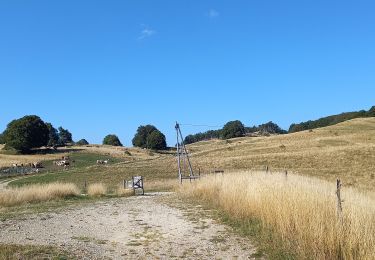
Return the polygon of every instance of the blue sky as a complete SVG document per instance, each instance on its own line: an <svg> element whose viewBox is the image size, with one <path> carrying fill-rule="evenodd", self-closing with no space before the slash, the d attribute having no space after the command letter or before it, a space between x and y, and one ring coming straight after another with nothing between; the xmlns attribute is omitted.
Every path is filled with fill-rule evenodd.
<svg viewBox="0 0 375 260"><path fill-rule="evenodd" d="M111 133L117 134L125 145L130 145L138 125L153 124L166 134L169 145L174 145L174 122L209 125L223 125L226 121L239 119L246 125L260 124L272 120L287 129L291 123L302 121L345 111L368 109L375 104L375 1L274 0L254 1L142 1L39 1L0 0L0 131L4 130L8 121L29 114L35 114L57 127L61 125L71 131L75 140L86 138L89 142L100 143L105 135ZM183 126L183 134L209 130L205 127L193 127Z"/></svg>

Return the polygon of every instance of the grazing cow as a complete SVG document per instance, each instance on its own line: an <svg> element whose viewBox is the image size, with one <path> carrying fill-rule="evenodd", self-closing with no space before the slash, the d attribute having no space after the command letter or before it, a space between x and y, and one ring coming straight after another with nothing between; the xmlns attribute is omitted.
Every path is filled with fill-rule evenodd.
<svg viewBox="0 0 375 260"><path fill-rule="evenodd" d="M99 164L108 164L109 163L109 159L105 159L107 160L97 160L96 163Z"/></svg>
<svg viewBox="0 0 375 260"><path fill-rule="evenodd" d="M33 162L32 164L32 168L41 168L42 166L41 162Z"/></svg>
<svg viewBox="0 0 375 260"><path fill-rule="evenodd" d="M60 161L55 161L54 164L58 166L64 166L64 168L67 168L65 166L70 166L70 161L66 160L62 160Z"/></svg>
<svg viewBox="0 0 375 260"><path fill-rule="evenodd" d="M103 164L103 160L97 160L96 163L99 164Z"/></svg>

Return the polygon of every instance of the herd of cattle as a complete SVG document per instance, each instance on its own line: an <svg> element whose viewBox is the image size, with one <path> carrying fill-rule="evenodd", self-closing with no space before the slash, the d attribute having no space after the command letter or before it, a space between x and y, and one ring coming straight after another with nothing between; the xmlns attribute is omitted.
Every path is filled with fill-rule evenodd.
<svg viewBox="0 0 375 260"><path fill-rule="evenodd" d="M41 161L35 161L37 162L25 163L14 163L9 167L4 168L0 168L0 177L2 176L19 175L26 175L35 173L39 173L41 172L41 168L45 168ZM70 158L69 156L62 156L60 160L53 161L53 165L57 167L61 167L65 170L69 169L70 165L71 167L74 162L75 164L75 160ZM110 162L109 158L104 160L96 160L96 164L99 165L106 165Z"/></svg>
<svg viewBox="0 0 375 260"><path fill-rule="evenodd" d="M35 169L40 168L42 168L43 167L41 162L31 162L33 163L23 164L19 164L15 163L13 164L12 165L13 168L24 167L37 168Z"/></svg>
<svg viewBox="0 0 375 260"><path fill-rule="evenodd" d="M53 161L53 165L57 166L62 167L65 169L69 168L75 161L76 160L72 160L69 156L62 156L60 160ZM34 169L44 168L41 162L31 162L33 163L22 164L18 164L16 163L12 164L12 167L15 168L23 168L28 167ZM108 159L104 160L98 160L97 159L96 164L100 165L101 164L108 164L110 160Z"/></svg>

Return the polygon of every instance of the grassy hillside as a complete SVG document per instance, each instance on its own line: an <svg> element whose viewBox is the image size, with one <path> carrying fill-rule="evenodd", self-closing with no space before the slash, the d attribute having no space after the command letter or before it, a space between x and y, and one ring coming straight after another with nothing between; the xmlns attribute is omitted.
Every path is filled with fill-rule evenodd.
<svg viewBox="0 0 375 260"><path fill-rule="evenodd" d="M366 111L364 110L352 112L347 112L335 115L320 118L316 120L310 120L306 122L302 122L298 124L292 124L289 129L289 133L318 128L333 125L349 120L358 118L375 117L375 106L373 106L370 110Z"/></svg>
<svg viewBox="0 0 375 260"><path fill-rule="evenodd" d="M284 135L265 137L247 137L228 140L214 140L196 143L188 146L192 156L193 165L202 169L206 172L217 167L228 170L246 170L251 169L256 170L263 169L268 165L272 171L281 170L287 170L302 174L315 176L333 181L338 177L342 179L344 185L373 190L375 186L375 118L363 118L348 121L335 125L310 131L306 131Z"/></svg>
<svg viewBox="0 0 375 260"><path fill-rule="evenodd" d="M337 177L341 178L345 186L351 186L368 190L375 190L375 129L375 118L364 118L351 120L329 127L283 135L264 137L246 137L227 140L214 140L195 143L188 146L191 156L191 161L196 171L200 168L203 173L216 169L233 170L262 170L268 165L272 171L286 170L301 174L316 176L333 182ZM163 154L135 148L124 148L105 146L91 146L79 148L83 151L76 152L71 155L77 161L76 165L67 171L59 171L19 180L13 184L17 185L21 184L42 182L63 181L76 183L81 187L85 181L92 182L102 182L114 186L118 185L124 179L136 175L144 175L149 182L158 182L162 184L164 180L177 178L177 163L173 152ZM103 159L107 157L113 159L109 165L96 165L96 159ZM24 156L14 156L18 160L24 160ZM43 155L46 160L51 160L50 155ZM10 155L1 155L3 158Z"/></svg>
<svg viewBox="0 0 375 260"><path fill-rule="evenodd" d="M156 189L159 187L169 189L171 184L163 180L176 177L177 167L174 158L174 154L161 154L145 150L134 148L129 149L123 148L104 146L94 146L92 147L80 147L78 152L76 147L71 147L71 152L67 152L71 159L75 161L68 170L64 170L62 167L54 166L49 155L45 155L43 163L45 167L41 173L23 178L19 178L9 184L13 186L21 186L27 184L47 183L56 182L67 182L76 184L78 187L83 189L85 183L90 184L98 182L108 185L110 189L115 190L125 179L129 180L133 176L140 175L144 176L147 181L147 188ZM107 165L97 165L95 161L99 159L111 159ZM25 160L29 156L17 155L19 160Z"/></svg>

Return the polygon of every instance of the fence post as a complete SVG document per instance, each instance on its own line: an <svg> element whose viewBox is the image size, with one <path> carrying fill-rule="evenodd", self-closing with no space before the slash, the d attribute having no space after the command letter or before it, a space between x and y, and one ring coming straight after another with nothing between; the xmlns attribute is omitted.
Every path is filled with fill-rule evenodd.
<svg viewBox="0 0 375 260"><path fill-rule="evenodd" d="M341 188L342 184L340 179L337 179L336 186L337 203L337 216L341 223L342 223L342 217L343 219L342 212L342 207L341 192Z"/></svg>
<svg viewBox="0 0 375 260"><path fill-rule="evenodd" d="M134 187L134 176L132 176L132 185L134 193L134 195L136 195L136 191Z"/></svg>
<svg viewBox="0 0 375 260"><path fill-rule="evenodd" d="M269 166L267 164L266 168L266 172L267 174L269 170Z"/></svg>
<svg viewBox="0 0 375 260"><path fill-rule="evenodd" d="M285 171L285 179L287 179L288 175L288 171L286 169Z"/></svg>
<svg viewBox="0 0 375 260"><path fill-rule="evenodd" d="M87 192L87 181L85 179L84 186L84 190L86 194Z"/></svg>

